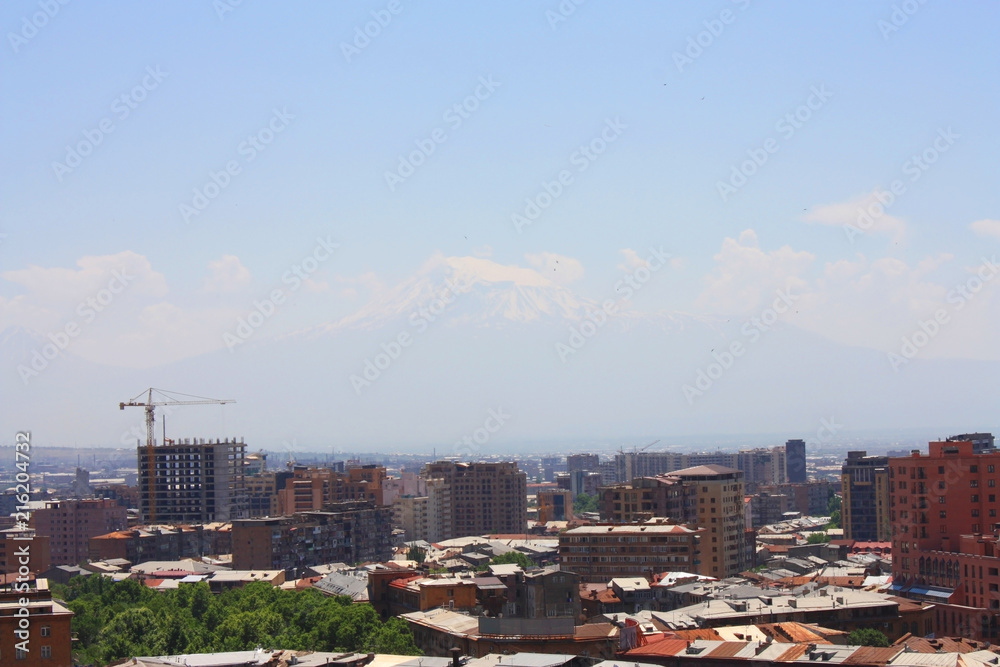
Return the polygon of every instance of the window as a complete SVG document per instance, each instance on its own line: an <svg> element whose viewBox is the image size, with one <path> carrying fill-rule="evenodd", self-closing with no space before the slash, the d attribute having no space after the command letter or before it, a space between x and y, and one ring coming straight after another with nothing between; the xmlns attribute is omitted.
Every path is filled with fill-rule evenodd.
<svg viewBox="0 0 1000 667"><path fill-rule="evenodd" d="M978 473L978 466L976 465L971 465L970 468L970 472L973 473Z"/></svg>
<svg viewBox="0 0 1000 667"><path fill-rule="evenodd" d="M945 472L944 466L939 466L938 469L938 473L940 474L944 474Z"/></svg>
<svg viewBox="0 0 1000 667"><path fill-rule="evenodd" d="M987 472L989 473L993 473L995 472L995 468L994 465L988 465L987 468Z"/></svg>
<svg viewBox="0 0 1000 667"><path fill-rule="evenodd" d="M939 518L941 519L945 519L946 517L946 512L945 510L941 510L939 513Z"/></svg>
<svg viewBox="0 0 1000 667"><path fill-rule="evenodd" d="M41 647L40 654L41 658L46 659L51 658L51 646L46 645Z"/></svg>
<svg viewBox="0 0 1000 667"><path fill-rule="evenodd" d="M15 660L25 660L28 656L28 652L22 649L16 649L15 654Z"/></svg>
<svg viewBox="0 0 1000 667"><path fill-rule="evenodd" d="M973 488L977 488L978 486L978 480L977 480L973 479L975 480L970 480L970 487Z"/></svg>
<svg viewBox="0 0 1000 667"><path fill-rule="evenodd" d="M971 494L971 502L975 503L979 502L979 497L977 494L973 494L972 496Z"/></svg>
<svg viewBox="0 0 1000 667"><path fill-rule="evenodd" d="M974 508L974 509L971 510L971 516L974 517L978 517L979 515L979 510Z"/></svg>

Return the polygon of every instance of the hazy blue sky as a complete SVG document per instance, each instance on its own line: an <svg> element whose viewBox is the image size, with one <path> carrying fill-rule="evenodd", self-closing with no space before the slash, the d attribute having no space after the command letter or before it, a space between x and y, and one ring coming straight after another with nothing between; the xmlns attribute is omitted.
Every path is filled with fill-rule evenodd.
<svg viewBox="0 0 1000 667"><path fill-rule="evenodd" d="M653 281L634 308L742 318L766 308L775 289L790 287L802 297L803 314L792 325L837 343L888 353L938 308L949 308L948 292L969 279L1000 242L1000 134L997 130L1000 7L996 3L588 2L365 3L189 2L152 3L72 2L65 6L17 0L0 4L0 151L0 331L18 326L45 336L75 320L84 330L68 352L104 367L151 368L225 350L223 335L269 290L293 285L282 278L326 237L341 245L260 335L268 338L330 323L363 310L437 257L484 259L510 272L521 266L594 301L606 299L624 269L640 266L651 245L673 254L669 279ZM999 311L990 285L961 316L966 319L921 352L930 358L1000 359L995 342ZM78 308L123 267L137 277L92 326ZM851 240L844 229L878 190L896 181L902 186L883 216ZM519 233L511 219L565 169L572 179L552 204ZM386 173L435 134L443 140L403 182L387 185ZM239 170L197 216L180 211L232 160ZM56 165L103 124L113 129L72 169ZM767 158L741 186L721 196L719 184L754 155ZM592 161L577 152L603 134L614 140ZM274 140L255 152L245 142L271 125ZM466 118L448 111L479 91ZM17 380L18 359L8 358L2 371ZM910 160L925 153L935 162L921 169ZM693 359L689 375L710 360ZM123 399L142 387L122 387Z"/></svg>

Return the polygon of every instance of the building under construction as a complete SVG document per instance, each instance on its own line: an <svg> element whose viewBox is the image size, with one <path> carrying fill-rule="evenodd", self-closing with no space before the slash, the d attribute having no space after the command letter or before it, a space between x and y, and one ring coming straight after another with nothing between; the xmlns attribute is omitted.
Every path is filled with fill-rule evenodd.
<svg viewBox="0 0 1000 667"><path fill-rule="evenodd" d="M201 524L215 522L225 522L247 517L248 503L244 480L245 443L241 440L169 439L166 444L139 444L138 452L139 490L143 523L184 524Z"/></svg>

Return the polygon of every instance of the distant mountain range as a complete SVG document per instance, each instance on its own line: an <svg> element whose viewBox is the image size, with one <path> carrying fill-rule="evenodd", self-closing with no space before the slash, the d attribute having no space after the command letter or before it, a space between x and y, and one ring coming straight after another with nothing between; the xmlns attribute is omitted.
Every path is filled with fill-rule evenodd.
<svg viewBox="0 0 1000 667"><path fill-rule="evenodd" d="M96 365L73 355L71 346L25 385L16 368L49 341L39 333L15 326L0 332L4 405L0 425L11 438L18 429L32 429L39 443L116 446L133 442L141 410L118 411L117 404L148 386L237 400L235 406L176 408L167 418L167 437L244 436L254 449L292 447L310 451L436 447L440 455L484 427L490 410L500 408L511 416L474 451L493 454L524 441L607 441L636 444L635 440L677 435L783 433L823 444L817 433L826 418L848 430L942 426L942 430L989 430L996 424L997 362L918 359L894 372L882 352L840 345L782 322L765 331L717 317L671 312L640 312L619 292L616 314L599 327L592 316L603 306L534 271L499 265L486 259L436 256L414 276L377 297L346 318L275 337L254 337L231 353L227 348L146 371ZM728 362L732 343L739 342L745 352Z"/></svg>

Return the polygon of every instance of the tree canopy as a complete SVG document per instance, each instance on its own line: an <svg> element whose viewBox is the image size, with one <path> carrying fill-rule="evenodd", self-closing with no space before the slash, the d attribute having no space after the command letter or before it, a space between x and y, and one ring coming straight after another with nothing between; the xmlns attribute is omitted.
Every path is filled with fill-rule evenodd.
<svg viewBox="0 0 1000 667"><path fill-rule="evenodd" d="M847 645L881 647L889 647L888 637L879 630L871 628L861 628L853 631L847 636Z"/></svg>
<svg viewBox="0 0 1000 667"><path fill-rule="evenodd" d="M829 542L829 535L825 532L814 532L809 534L807 538L807 544L816 544L825 543Z"/></svg>
<svg viewBox="0 0 1000 667"><path fill-rule="evenodd" d="M493 565L508 564L515 564L519 566L523 569L534 567L535 563L526 555L518 551L512 551L496 556L489 563Z"/></svg>
<svg viewBox="0 0 1000 667"><path fill-rule="evenodd" d="M74 578L67 586L53 585L53 590L75 614L71 627L80 639L74 657L81 663L103 664L129 657L244 650L251 650L259 646L274 649L376 652L421 656L406 622L395 618L383 623L371 605L353 603L349 596L327 597L317 590L289 591L278 589L265 582L255 582L217 595L212 593L206 583L183 584L175 590L155 591L134 580L115 582L97 575Z"/></svg>
<svg viewBox="0 0 1000 667"><path fill-rule="evenodd" d="M598 512L599 510L598 496L584 493L580 493L575 497L573 504L574 513L594 512Z"/></svg>

